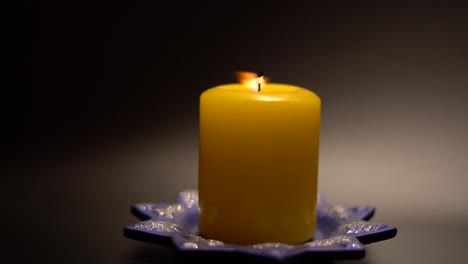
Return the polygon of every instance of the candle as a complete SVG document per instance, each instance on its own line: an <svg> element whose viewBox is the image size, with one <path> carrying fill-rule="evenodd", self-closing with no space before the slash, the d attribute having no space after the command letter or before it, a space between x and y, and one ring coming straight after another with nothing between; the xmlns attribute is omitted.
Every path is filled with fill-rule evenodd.
<svg viewBox="0 0 468 264"><path fill-rule="evenodd" d="M238 84L225 84L204 91L200 96L199 123L199 170L198 181L200 210L199 221L199 231L203 237L222 241L226 243L245 244L276 242L295 244L306 242L312 238L316 228L316 212L321 101L319 97L311 91L297 86L277 83L266 83L262 74L258 77L245 80Z"/></svg>

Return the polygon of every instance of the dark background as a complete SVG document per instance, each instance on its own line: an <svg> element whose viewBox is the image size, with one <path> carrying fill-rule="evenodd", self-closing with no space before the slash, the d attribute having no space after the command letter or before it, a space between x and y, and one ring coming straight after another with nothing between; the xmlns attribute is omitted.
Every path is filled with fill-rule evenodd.
<svg viewBox="0 0 468 264"><path fill-rule="evenodd" d="M21 11L7 26L18 30L19 35L32 37L32 41L5 41L19 51L14 57L17 94L3 128L12 135L4 139L4 171L1 182L5 212L2 216L4 239L10 247L7 263L37 262L98 263L174 263L178 258L174 250L127 239L122 234L122 228L137 221L129 212L131 204L139 202L171 202L184 188L197 188L198 95L212 86L236 81L233 73L238 70L263 71L272 81L300 85L320 95L323 104L320 168L320 191L334 203L377 206L375 221L397 226L399 231L396 238L367 246L367 257L358 263L419 263L462 262L468 258L465 248L468 197L465 190L468 183L466 158L468 154L466 106L468 78L468 6L462 2L391 2L355 1L295 3L291 1L271 1L248 3L226 1L217 3L136 1L123 3L64 1L59 3L44 2L25 3Z"/></svg>

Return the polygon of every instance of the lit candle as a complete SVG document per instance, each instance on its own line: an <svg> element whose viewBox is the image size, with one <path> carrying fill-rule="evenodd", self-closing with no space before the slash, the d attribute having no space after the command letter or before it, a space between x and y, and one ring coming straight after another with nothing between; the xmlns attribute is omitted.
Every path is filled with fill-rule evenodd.
<svg viewBox="0 0 468 264"><path fill-rule="evenodd" d="M294 85L274 83L267 83L262 74L258 74L244 80L239 84L225 84L207 90L200 95L199 138L199 182L198 186L200 207L199 229L202 236L227 243L244 244L275 242L294 244L302 243L311 239L316 229L316 214L319 144L321 102L319 97L311 91Z"/></svg>

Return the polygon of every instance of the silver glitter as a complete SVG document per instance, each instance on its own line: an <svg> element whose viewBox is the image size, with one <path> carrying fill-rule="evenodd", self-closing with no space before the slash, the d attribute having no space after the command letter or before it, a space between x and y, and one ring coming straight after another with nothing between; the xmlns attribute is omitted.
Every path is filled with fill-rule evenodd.
<svg viewBox="0 0 468 264"><path fill-rule="evenodd" d="M261 244L255 244L250 246L252 249L257 250L263 252L267 252L272 255L274 256L278 256L285 252L286 252L291 249L293 249L293 246L287 244L281 243L263 243Z"/></svg>
<svg viewBox="0 0 468 264"><path fill-rule="evenodd" d="M342 206L333 206L328 210L328 214L334 216L339 219L342 220L348 220L351 216L351 215L347 209L346 211L346 208Z"/></svg>
<svg viewBox="0 0 468 264"><path fill-rule="evenodd" d="M341 226L336 230L335 234L359 234L373 232L379 229L382 225L382 224L371 223L362 221L357 221L359 222L353 222L347 223Z"/></svg>
<svg viewBox="0 0 468 264"><path fill-rule="evenodd" d="M183 242L183 247L186 248L197 249L198 247L199 246L195 243L191 242L185 242L184 244Z"/></svg>
<svg viewBox="0 0 468 264"><path fill-rule="evenodd" d="M171 219L174 218L175 215L179 214L184 213L184 212L186 208L179 204L172 204L174 205L170 205L163 207L155 207L154 206L153 211L157 216Z"/></svg>
<svg viewBox="0 0 468 264"><path fill-rule="evenodd" d="M198 207L198 192L195 190L187 190L182 192L181 193L180 191L178 201L179 199L179 203L188 208L197 207Z"/></svg>
<svg viewBox="0 0 468 264"><path fill-rule="evenodd" d="M180 233L179 239L180 238L186 241L188 241L194 243L199 247L203 246L206 247L215 247L224 245L225 244L221 241L211 239L207 239L200 236L192 233L184 232L185 233ZM185 241L183 244L186 243Z"/></svg>
<svg viewBox="0 0 468 264"><path fill-rule="evenodd" d="M318 194L317 199L317 214L319 217L321 216L326 218L329 219L333 218L338 219L344 221L350 219L353 213L353 212L349 210L350 209L343 206L337 205L334 206L329 203L321 194Z"/></svg>
<svg viewBox="0 0 468 264"><path fill-rule="evenodd" d="M282 243L264 243L260 244L256 244L252 245L253 248L258 249L270 249L287 248L292 248L293 246Z"/></svg>
<svg viewBox="0 0 468 264"><path fill-rule="evenodd" d="M178 225L175 224L175 223L163 221L147 220L148 221L141 222L134 225L134 228L137 229L144 231L148 231L158 233L170 234L178 232L181 230Z"/></svg>
<svg viewBox="0 0 468 264"><path fill-rule="evenodd" d="M314 241L303 244L308 247L319 248L325 247L326 248L354 248L359 249L363 248L362 244L360 244L360 243L356 238L348 236L337 236L329 238L320 240L318 240Z"/></svg>

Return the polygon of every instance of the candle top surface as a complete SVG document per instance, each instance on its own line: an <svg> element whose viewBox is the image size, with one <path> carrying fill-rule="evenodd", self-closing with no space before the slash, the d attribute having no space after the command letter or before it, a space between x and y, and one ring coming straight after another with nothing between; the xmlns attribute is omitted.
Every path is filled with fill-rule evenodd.
<svg viewBox="0 0 468 264"><path fill-rule="evenodd" d="M312 100L316 101L320 104L320 98L313 92L307 89L297 86L288 84L276 83L269 83L261 87L261 91L254 91L246 85L235 83L228 84L220 85L216 86L205 91L203 94L208 94L212 95L219 94L219 96L225 96L248 99L264 101L293 101Z"/></svg>

